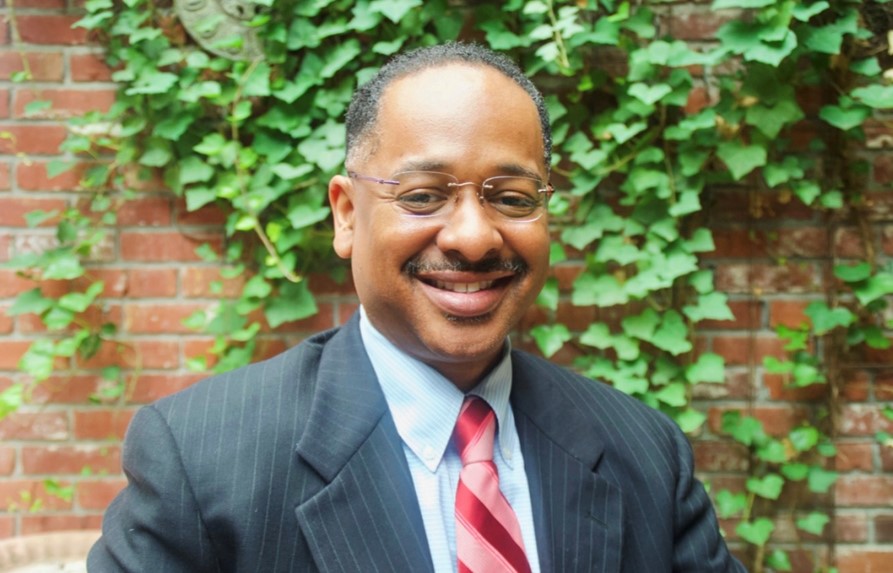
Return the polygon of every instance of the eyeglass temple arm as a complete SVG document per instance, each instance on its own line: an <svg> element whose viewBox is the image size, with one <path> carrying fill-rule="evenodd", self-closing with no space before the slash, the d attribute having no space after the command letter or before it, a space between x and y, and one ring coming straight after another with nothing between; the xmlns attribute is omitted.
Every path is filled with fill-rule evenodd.
<svg viewBox="0 0 893 573"><path fill-rule="evenodd" d="M395 185L399 185L399 181L393 180L383 179L375 177L363 175L357 173L352 171L348 171L349 177L362 180L371 181L380 184Z"/></svg>

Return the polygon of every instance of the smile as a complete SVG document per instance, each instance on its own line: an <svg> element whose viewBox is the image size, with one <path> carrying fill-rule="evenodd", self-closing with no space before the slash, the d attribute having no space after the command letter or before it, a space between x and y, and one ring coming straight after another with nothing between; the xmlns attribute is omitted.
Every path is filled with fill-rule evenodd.
<svg viewBox="0 0 893 573"><path fill-rule="evenodd" d="M433 281L432 285L439 289L462 293L472 293L492 287L495 281L485 281L466 283L462 283L439 281Z"/></svg>

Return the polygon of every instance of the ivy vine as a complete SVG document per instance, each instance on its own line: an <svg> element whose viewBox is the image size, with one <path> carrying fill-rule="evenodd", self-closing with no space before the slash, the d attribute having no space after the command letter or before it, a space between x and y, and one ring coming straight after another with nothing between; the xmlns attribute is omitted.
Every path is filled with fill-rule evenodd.
<svg viewBox="0 0 893 573"><path fill-rule="evenodd" d="M315 314L316 306L306 276L325 271L343 279L346 270L332 255L325 182L343 168L344 134L341 120L353 91L391 54L416 46L470 38L512 55L545 90L554 131L556 181L562 190L549 207L556 227L551 263L582 268L568 289L551 277L537 301L551 319L527 333L546 357L572 347L576 368L668 413L689 434L701 430L706 416L691 405L694 386L725 382L725 363L719 354L695 350L694 334L700 322L733 319L726 294L715 288L713 271L700 258L715 248L710 223L711 191L721 187L753 194L773 194L803 203L832 226L852 225L862 230L864 245L874 244L860 150L867 121L888 121L893 102L886 42L872 29L866 6L886 10L885 2L845 0L714 0L710 9L728 17L712 41L695 45L671 38L663 31L674 7L658 2L511 0L503 3L405 0L258 0L249 26L263 43L264 57L240 62L211 54L194 45L166 0L87 0L80 25L100 37L120 88L112 110L79 118L63 148L75 161L52 163L51 176L79 164L91 198L89 208L29 215L29 225L55 220L58 246L43 253L19 256L5 265L38 282L17 299L9 314L36 313L52 333L33 344L20 365L35 383L50 377L60 357L90 357L103 341L117 341L114 324L93 324L84 317L103 295L103 281L89 279L89 256L115 226L115 207L158 178L193 211L213 203L227 211L225 249L199 248L202 258L224 264L224 278L244 278L240 295L187 318L187 325L214 335L215 370L232 369L251 361L258 331ZM757 418L736 410L722 416L722 431L749 452L749 475L743 491L714 491L720 518L732 520L736 536L748 547L751 571L792 570L788 552L772 543L782 492L802 487L814 494L827 493L837 477L833 467L842 371L848 359L866 348L888 349L892 325L885 317L893 287L893 268L869 248L864 259L851 260L829 251L827 265L834 287L807 307L807 324L778 328L789 356L765 361L764 372L784 375L791 387L824 385L825 407L783 436L770 436ZM622 320L598 320L579 330L557 320L562 306L625 308ZM821 534L834 516L820 507L808 512L789 507L803 533ZM0 417L19 407L25 387L19 384L0 394ZM38 286L49 279L74 281L83 286L57 298ZM120 367L102 373L114 383L105 399L120 399L126 388ZM819 110L804 109L797 97L806 88L822 93ZM795 146L791 136L807 125L818 134L805 150ZM220 48L239 47L241 36L221 39ZM693 89L709 94L707 103L693 104ZM198 370L207 369L201 358L189 362Z"/></svg>

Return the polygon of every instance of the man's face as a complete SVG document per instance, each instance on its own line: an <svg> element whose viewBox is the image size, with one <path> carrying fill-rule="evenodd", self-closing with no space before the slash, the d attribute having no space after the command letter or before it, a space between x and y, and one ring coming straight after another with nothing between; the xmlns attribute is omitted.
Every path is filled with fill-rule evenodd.
<svg viewBox="0 0 893 573"><path fill-rule="evenodd" d="M335 248L340 257L351 258L356 290L373 326L401 349L438 370L463 390L472 387L500 355L506 334L516 325L541 289L548 269L549 236L546 215L533 222L522 223L496 219L477 201L475 185L459 187L459 201L447 217L411 218L389 199L395 191L387 185L336 175L328 188L335 218ZM542 135L535 104L521 87L490 67L450 64L412 74L393 82L384 93L367 154L349 168L357 173L385 179L409 170L426 170L453 174L459 181L479 184L491 176L532 173L545 180Z"/></svg>

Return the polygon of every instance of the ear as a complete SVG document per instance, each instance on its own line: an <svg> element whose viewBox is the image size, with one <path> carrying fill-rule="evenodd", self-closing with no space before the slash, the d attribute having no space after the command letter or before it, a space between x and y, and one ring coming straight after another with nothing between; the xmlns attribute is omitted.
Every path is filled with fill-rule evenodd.
<svg viewBox="0 0 893 573"><path fill-rule="evenodd" d="M336 253L339 257L346 259L351 258L354 234L355 214L355 207L353 197L354 190L350 178L342 175L336 175L329 181L328 194L334 220L334 233L333 246Z"/></svg>

